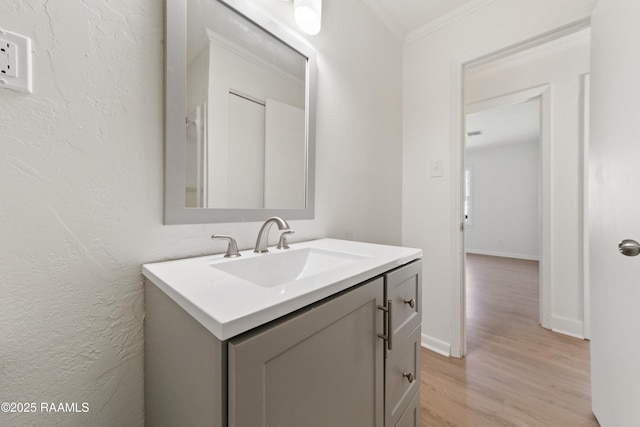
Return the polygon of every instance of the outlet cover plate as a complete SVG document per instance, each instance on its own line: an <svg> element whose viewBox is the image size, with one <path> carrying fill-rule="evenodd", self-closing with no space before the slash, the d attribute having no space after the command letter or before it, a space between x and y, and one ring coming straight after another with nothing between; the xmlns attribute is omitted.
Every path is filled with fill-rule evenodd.
<svg viewBox="0 0 640 427"><path fill-rule="evenodd" d="M24 36L2 29L0 29L0 88L6 88L18 91L32 93L31 46L31 40Z"/></svg>

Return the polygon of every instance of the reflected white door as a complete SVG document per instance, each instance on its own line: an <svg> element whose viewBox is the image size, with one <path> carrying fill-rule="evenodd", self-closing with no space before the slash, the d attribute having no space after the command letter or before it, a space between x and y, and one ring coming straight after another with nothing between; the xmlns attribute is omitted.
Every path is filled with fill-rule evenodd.
<svg viewBox="0 0 640 427"><path fill-rule="evenodd" d="M265 135L265 105L229 92L228 135L227 160L227 189L226 198L227 202L224 207L231 208L264 208L264 179L265 149L264 145Z"/></svg>
<svg viewBox="0 0 640 427"><path fill-rule="evenodd" d="M264 207L279 209L301 209L306 207L306 170L305 117L305 110L300 108L267 98L265 116L265 184Z"/></svg>
<svg viewBox="0 0 640 427"><path fill-rule="evenodd" d="M636 0L599 0L592 15L591 134L589 177L590 192L591 304L591 326L592 404L594 413L603 427L640 426L640 257L625 257L618 252L618 242L628 238L640 241L640 25L640 2Z"/></svg>

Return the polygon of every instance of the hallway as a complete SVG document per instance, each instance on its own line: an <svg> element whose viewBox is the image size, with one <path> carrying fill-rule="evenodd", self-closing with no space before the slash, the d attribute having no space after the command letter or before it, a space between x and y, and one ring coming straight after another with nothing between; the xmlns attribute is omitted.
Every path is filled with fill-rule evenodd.
<svg viewBox="0 0 640 427"><path fill-rule="evenodd" d="M539 325L538 282L538 262L505 258L467 254L467 357L463 359L447 358L422 348L421 426L467 426L580 427L599 426L591 412L589 350L589 342L545 330Z"/></svg>

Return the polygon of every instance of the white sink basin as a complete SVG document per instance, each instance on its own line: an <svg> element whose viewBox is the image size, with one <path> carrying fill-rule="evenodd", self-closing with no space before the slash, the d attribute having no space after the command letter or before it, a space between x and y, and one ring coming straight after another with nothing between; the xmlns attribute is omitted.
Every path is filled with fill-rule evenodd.
<svg viewBox="0 0 640 427"><path fill-rule="evenodd" d="M314 248L301 248L299 249L291 249L276 253L258 254L249 258L243 258L216 263L211 265L211 267L265 288L271 288L345 266L368 257L364 255Z"/></svg>
<svg viewBox="0 0 640 427"><path fill-rule="evenodd" d="M291 249L281 251L273 248L267 254L257 254L250 250L242 251L241 258L224 258L222 254L145 264L142 273L154 285L158 287L220 340L227 340L237 335L340 292L421 257L421 251L416 249L332 239L320 239L304 242L290 243Z"/></svg>

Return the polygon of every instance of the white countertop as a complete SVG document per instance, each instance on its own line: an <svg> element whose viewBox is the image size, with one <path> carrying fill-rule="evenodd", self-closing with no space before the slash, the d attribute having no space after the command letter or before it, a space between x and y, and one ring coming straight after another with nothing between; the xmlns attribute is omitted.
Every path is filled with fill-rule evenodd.
<svg viewBox="0 0 640 427"><path fill-rule="evenodd" d="M322 239L290 244L291 250L298 248L315 248L364 255L361 259L347 265L275 287L265 288L231 275L212 267L216 263L259 257L267 257L282 251L271 248L267 254L256 254L251 250L241 251L241 258L225 259L223 254L146 264L142 268L143 275L164 292L220 340L225 340L285 315L421 257L423 252L418 249L331 239Z"/></svg>

